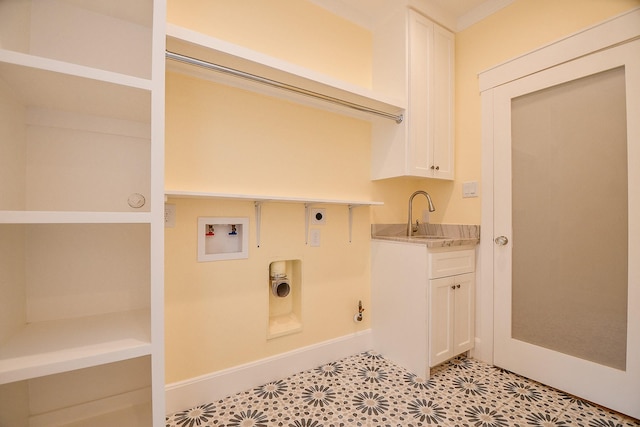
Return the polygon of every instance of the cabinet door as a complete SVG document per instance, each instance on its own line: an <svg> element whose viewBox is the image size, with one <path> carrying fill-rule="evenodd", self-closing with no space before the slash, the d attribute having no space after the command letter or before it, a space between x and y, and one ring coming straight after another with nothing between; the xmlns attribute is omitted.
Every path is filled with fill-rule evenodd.
<svg viewBox="0 0 640 427"><path fill-rule="evenodd" d="M434 366L448 359L453 356L453 350L452 346L453 342L454 312L454 282L453 277L448 277L430 280L430 306L429 314L430 326L429 330L430 356L430 366Z"/></svg>
<svg viewBox="0 0 640 427"><path fill-rule="evenodd" d="M432 22L416 12L410 11L409 16L409 39L410 43L409 60L409 108L407 114L407 121L409 128L408 136L407 167L409 175L427 177L432 177L432 126L434 114L431 104L433 84L432 62L431 58L432 54L434 27Z"/></svg>
<svg viewBox="0 0 640 427"><path fill-rule="evenodd" d="M409 89L408 134L407 167L409 175L447 179L453 179L453 107L454 57L454 35L416 12L410 11L409 16Z"/></svg>
<svg viewBox="0 0 640 427"><path fill-rule="evenodd" d="M430 152L432 153L430 169L434 178L447 179L453 180L454 176L454 123L453 119L454 75L454 34L434 24L433 37L433 66L432 70L433 78L432 103L433 112L432 133Z"/></svg>
<svg viewBox="0 0 640 427"><path fill-rule="evenodd" d="M455 288L453 299L454 324L453 329L453 356L469 350L474 347L475 333L474 323L475 315L475 304L474 299L475 287L473 272L461 275L453 276Z"/></svg>

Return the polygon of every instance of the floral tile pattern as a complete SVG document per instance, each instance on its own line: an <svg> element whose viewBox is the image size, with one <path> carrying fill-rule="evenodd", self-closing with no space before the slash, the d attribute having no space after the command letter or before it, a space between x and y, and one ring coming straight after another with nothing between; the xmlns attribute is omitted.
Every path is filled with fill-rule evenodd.
<svg viewBox="0 0 640 427"><path fill-rule="evenodd" d="M640 420L630 418L498 368L464 357L455 358L433 369L429 380L423 380L374 352L366 352L337 361L210 403L171 414L166 419L166 427L352 427L396 427L401 426L414 427L431 426L508 427L512 426L535 427L640 427Z"/></svg>

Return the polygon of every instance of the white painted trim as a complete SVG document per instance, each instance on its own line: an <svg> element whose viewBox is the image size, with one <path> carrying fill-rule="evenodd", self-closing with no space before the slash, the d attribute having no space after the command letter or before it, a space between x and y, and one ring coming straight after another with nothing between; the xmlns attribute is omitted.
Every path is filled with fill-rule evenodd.
<svg viewBox="0 0 640 427"><path fill-rule="evenodd" d="M493 186L494 182L493 171L493 140L493 91L482 92L481 98L482 108L482 193L481 210L482 214L481 221L481 239L478 247L476 277L476 345L473 356L480 360L493 365L493 253L494 225L493 221L494 197Z"/></svg>
<svg viewBox="0 0 640 427"><path fill-rule="evenodd" d="M370 329L319 343L263 359L193 378L169 384L165 386L166 402L166 413L172 413L205 403L212 402L233 394L250 389L257 386L355 354L370 350L372 346L372 333Z"/></svg>
<svg viewBox="0 0 640 427"><path fill-rule="evenodd" d="M479 84L481 92L554 66L558 65L635 38L640 37L640 7L638 7L598 24L592 26L503 63L479 73Z"/></svg>

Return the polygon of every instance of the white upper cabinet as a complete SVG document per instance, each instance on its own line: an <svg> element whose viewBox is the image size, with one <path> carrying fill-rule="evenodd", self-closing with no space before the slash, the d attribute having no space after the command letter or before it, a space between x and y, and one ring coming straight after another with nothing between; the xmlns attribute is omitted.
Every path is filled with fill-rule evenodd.
<svg viewBox="0 0 640 427"><path fill-rule="evenodd" d="M405 64L404 69L394 72L388 70L394 65L383 65L374 71L374 83L383 79L394 79L401 82L405 79L404 88L408 102L408 108L405 121L399 129L378 122L372 149L372 179L380 179L402 176L426 177L452 180L454 176L453 100L454 84L454 61L455 47L454 34L439 26L415 11L409 10L399 19L404 25L400 25L391 20L389 28L403 27L405 37L403 41L395 34L395 45L379 43L380 48L373 53L379 57L393 58L393 64ZM398 51L405 54L403 58L398 58ZM393 35L387 33L387 38L394 39Z"/></svg>

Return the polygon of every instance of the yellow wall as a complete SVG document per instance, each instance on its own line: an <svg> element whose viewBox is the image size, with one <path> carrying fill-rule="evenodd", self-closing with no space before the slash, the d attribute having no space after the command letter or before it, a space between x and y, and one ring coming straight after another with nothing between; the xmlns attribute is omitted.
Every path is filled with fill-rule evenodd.
<svg viewBox="0 0 640 427"><path fill-rule="evenodd" d="M260 248L256 247L254 207L251 202L171 200L177 207L177 227L166 229L166 382L175 382L370 328L369 289L370 278L369 243L371 217L380 222L402 222L406 216L406 200L420 180L402 179L376 183L370 181L370 152L371 126L368 122L168 72L166 99L166 185L168 189L357 200L391 200L385 208L354 208L352 243L348 242L348 211L345 205L328 205L327 225L317 227L321 230L321 246L315 249L304 244L304 205L271 203L263 204ZM222 2L218 1L178 0L169 2L168 21L367 87L371 80L372 33L332 15L310 3L295 0ZM303 331L267 341L268 308L268 266L273 260L300 259L302 266L302 305ZM198 216L238 216L250 218L250 259L196 263L196 222ZM358 300L362 300L366 309L363 323L353 322Z"/></svg>
<svg viewBox="0 0 640 427"><path fill-rule="evenodd" d="M370 207L354 208L352 243L348 241L348 208L344 205L326 205L326 225L314 227L321 231L321 247L305 246L304 204L266 203L262 206L261 245L257 247L254 205L249 201L206 201L170 199L177 206L177 225L165 232L166 346L166 377L168 382L174 382L245 363L369 328L369 310L360 324L353 321L359 299L369 308L370 263L369 259ZM166 98L166 187L170 189L331 199L371 200L369 169L371 126L366 122L190 77L168 72ZM269 263L279 260L300 260L302 267L302 332L267 340L269 305ZM197 263L196 258L196 225L198 216L250 218L249 259Z"/></svg>
<svg viewBox="0 0 640 427"><path fill-rule="evenodd" d="M177 226L166 230L166 382L176 382L369 328L371 311L365 311L365 321L357 324L352 321L359 300L369 307L369 223L406 222L408 196L418 188L431 192L438 211L430 215L432 222L479 224L480 220L480 198L462 199L462 182L481 179L481 117L477 72L637 5L640 0L519 0L500 12L456 35L456 178L454 182L408 178L370 182L369 171L371 125L366 122L237 89L170 73L167 77L166 162L166 187L170 189L342 199L380 200L385 206L354 209L353 243L348 243L347 206L327 206L328 223L321 227L321 248L304 245L304 205L268 203L263 206L261 248L256 247L254 207L251 202L171 200L178 207ZM169 0L167 20L366 87L371 83L371 33L336 17L310 3L297 0L259 1ZM302 263L302 332L267 341L268 303L268 263L284 259L299 259ZM196 222L198 216L237 216L250 218L250 259L196 263ZM416 198L415 215L425 208L424 200Z"/></svg>
<svg viewBox="0 0 640 427"><path fill-rule="evenodd" d="M607 19L632 8L640 6L640 0L518 0L510 5L467 29L456 34L456 181L445 217L445 222L480 223L480 199L462 199L458 196L462 190L462 182L481 178L481 106L477 75L482 71Z"/></svg>
<svg viewBox="0 0 640 427"><path fill-rule="evenodd" d="M310 2L297 0L169 0L167 6L168 22L178 25L264 53L355 84L367 87L371 87L372 37L370 32L332 14Z"/></svg>

